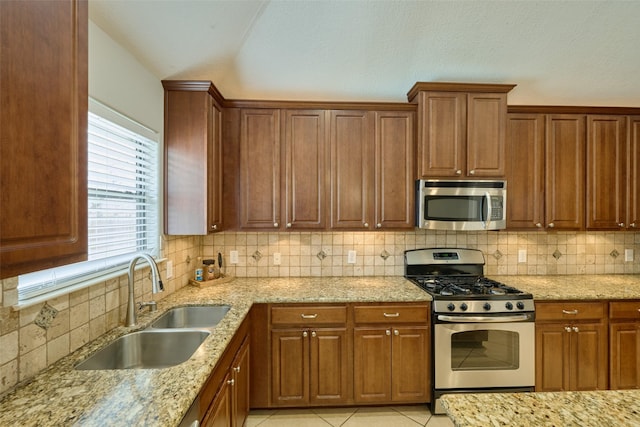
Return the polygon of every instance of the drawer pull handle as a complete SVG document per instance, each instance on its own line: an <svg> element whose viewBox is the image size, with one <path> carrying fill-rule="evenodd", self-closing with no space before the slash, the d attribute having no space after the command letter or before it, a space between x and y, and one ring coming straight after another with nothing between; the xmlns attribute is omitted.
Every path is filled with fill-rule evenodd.
<svg viewBox="0 0 640 427"><path fill-rule="evenodd" d="M385 313L387 312L383 313L384 317L391 318L395 318L400 316L400 313L396 312L397 313Z"/></svg>
<svg viewBox="0 0 640 427"><path fill-rule="evenodd" d="M301 314L301 317L304 319L313 319L317 318L318 314L317 313L315 314L311 314L309 315L305 314Z"/></svg>
<svg viewBox="0 0 640 427"><path fill-rule="evenodd" d="M562 312L563 314L574 315L578 314L578 310L577 309L571 310L564 310L563 308Z"/></svg>

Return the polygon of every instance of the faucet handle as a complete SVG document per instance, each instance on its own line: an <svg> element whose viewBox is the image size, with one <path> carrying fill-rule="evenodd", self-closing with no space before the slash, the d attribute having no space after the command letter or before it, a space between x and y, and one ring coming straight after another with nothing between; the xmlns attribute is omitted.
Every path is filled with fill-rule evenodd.
<svg viewBox="0 0 640 427"><path fill-rule="evenodd" d="M141 310L145 308L145 307L149 307L149 311L152 312L158 311L157 310L157 305L156 301L150 301L146 302L139 302L138 305L138 310Z"/></svg>

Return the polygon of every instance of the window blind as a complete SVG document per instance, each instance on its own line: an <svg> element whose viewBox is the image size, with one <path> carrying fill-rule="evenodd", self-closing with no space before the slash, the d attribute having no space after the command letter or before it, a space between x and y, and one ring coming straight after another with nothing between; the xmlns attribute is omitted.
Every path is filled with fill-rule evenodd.
<svg viewBox="0 0 640 427"><path fill-rule="evenodd" d="M100 276L112 273L125 267L133 254L142 251L154 255L158 254L159 236L158 213L158 142L90 112L88 123L88 261L20 276L18 288L19 301L35 297Z"/></svg>

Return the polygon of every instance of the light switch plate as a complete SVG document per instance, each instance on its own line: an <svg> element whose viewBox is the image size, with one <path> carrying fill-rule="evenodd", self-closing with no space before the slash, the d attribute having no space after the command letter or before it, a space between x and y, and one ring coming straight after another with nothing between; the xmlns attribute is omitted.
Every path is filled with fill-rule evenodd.
<svg viewBox="0 0 640 427"><path fill-rule="evenodd" d="M231 251L230 252L230 263L233 264L238 264L239 261L238 256L238 252L237 250L233 250Z"/></svg>
<svg viewBox="0 0 640 427"><path fill-rule="evenodd" d="M169 279L173 277L173 262L170 260L169 259L166 263L166 279Z"/></svg>
<svg viewBox="0 0 640 427"><path fill-rule="evenodd" d="M625 249L625 253L624 251L625 257L625 262L632 262L634 259L634 250L632 249Z"/></svg>
<svg viewBox="0 0 640 427"><path fill-rule="evenodd" d="M526 263L527 261L527 250L525 249L519 249L518 252L518 263Z"/></svg>
<svg viewBox="0 0 640 427"><path fill-rule="evenodd" d="M356 262L356 251L354 250L349 250L348 252L347 263L351 264L355 264Z"/></svg>

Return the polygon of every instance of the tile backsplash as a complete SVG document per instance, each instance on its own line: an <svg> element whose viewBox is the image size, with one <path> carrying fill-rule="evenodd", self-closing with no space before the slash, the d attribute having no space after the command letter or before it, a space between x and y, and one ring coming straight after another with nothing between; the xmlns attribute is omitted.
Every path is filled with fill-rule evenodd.
<svg viewBox="0 0 640 427"><path fill-rule="evenodd" d="M485 275L619 274L640 273L640 233L626 232L485 232L411 231L407 232L298 232L276 233L226 232L203 237L201 254L206 258L214 258L218 252L224 253L228 272L239 277L364 276L403 275L403 252L408 249L431 247L462 247L482 250L485 255ZM230 264L229 255L232 250L238 251L238 264ZM633 250L633 261L625 261L625 250ZM348 263L348 251L355 251L355 263ZM522 250L527 260L520 263L518 256ZM274 263L274 254L280 254L280 265Z"/></svg>
<svg viewBox="0 0 640 427"><path fill-rule="evenodd" d="M576 232L532 233L504 232L432 232L419 230L406 232L290 232L283 233L225 232L207 236L163 236L163 257L173 262L173 277L167 280L165 262L159 265L166 291L153 298L162 298L187 285L194 274L199 258L217 258L217 252L223 253L227 272L239 277L367 276L403 275L403 250L427 247L464 247L482 250L486 260L485 273L489 275L603 274L640 273L640 233ZM17 311L10 307L17 302L17 278L1 279L0 306L0 395L20 382L25 381L66 355L124 322L127 300L127 279L126 275ZM136 299L152 299L147 267L136 273ZM229 264L231 250L238 251L238 264ZM625 261L626 249L634 250L634 261ZM518 262L518 251L526 250L526 262ZM355 251L355 263L348 263L349 251ZM275 253L280 254L280 266L274 263Z"/></svg>

